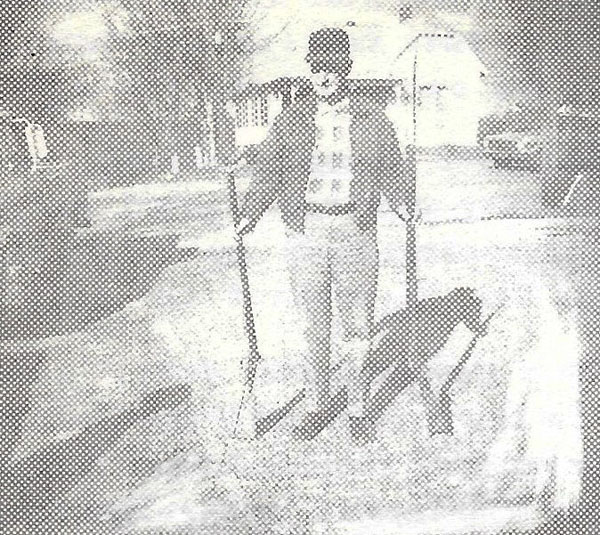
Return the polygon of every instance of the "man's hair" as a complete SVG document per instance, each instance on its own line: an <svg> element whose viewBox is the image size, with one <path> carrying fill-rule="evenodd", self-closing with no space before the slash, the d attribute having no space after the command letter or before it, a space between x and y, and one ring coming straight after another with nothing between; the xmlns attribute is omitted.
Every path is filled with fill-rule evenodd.
<svg viewBox="0 0 600 535"><path fill-rule="evenodd" d="M352 61L350 57L350 43L348 34L343 30L339 28L323 28L312 33L309 38L308 53L305 59L311 66L312 72L334 72L347 77L352 67Z"/></svg>

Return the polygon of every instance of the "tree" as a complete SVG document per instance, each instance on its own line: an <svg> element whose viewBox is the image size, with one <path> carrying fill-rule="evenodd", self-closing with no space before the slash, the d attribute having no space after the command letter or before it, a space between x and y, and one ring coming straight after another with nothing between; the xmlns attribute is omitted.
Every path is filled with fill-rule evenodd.
<svg viewBox="0 0 600 535"><path fill-rule="evenodd" d="M116 62L127 74L129 83L120 97L134 116L155 130L155 141L172 153L190 137L198 137L198 127L206 122L206 103L211 101L214 118L217 154L221 161L227 160L232 144L232 129L225 108L226 101L236 89L246 52L239 38L244 24L242 18L243 2L201 2L197 3L161 2L154 0L128 0L123 4L131 16L131 30L128 35L113 39L111 50ZM166 133L161 141L161 132Z"/></svg>
<svg viewBox="0 0 600 535"><path fill-rule="evenodd" d="M205 102L210 101L213 105L217 152L221 160L226 160L232 144L232 133L225 107L226 100L236 89L245 55L244 42L248 38L240 30L244 27L243 12L245 2L225 1L184 2L149 0L108 0L93 4L76 0L54 7L40 1L28 2L17 0L1 11L0 20L8 30L2 33L0 59L4 65L2 80L5 104L30 118L47 122L50 115L61 121L78 108L89 109L103 120L131 121L143 125L155 144L171 154L175 147L197 136L198 126L206 122ZM92 16L97 35L88 36L90 42L86 43L84 34L79 40L61 29L67 18L75 16Z"/></svg>

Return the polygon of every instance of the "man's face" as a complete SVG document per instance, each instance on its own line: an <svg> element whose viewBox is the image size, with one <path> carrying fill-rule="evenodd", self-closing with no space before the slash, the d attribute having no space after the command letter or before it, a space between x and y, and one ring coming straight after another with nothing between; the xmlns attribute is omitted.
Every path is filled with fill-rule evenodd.
<svg viewBox="0 0 600 535"><path fill-rule="evenodd" d="M312 84L317 97L322 98L327 98L335 94L340 87L342 78L341 74L334 72L321 71L317 72L312 72L310 78Z"/></svg>

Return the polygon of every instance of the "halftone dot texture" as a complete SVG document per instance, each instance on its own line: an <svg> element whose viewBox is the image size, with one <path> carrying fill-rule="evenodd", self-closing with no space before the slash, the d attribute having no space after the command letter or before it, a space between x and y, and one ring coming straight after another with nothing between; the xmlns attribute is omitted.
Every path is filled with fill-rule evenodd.
<svg viewBox="0 0 600 535"><path fill-rule="evenodd" d="M0 176L1 370L0 526L7 534L346 534L598 533L597 423L598 417L598 139L598 11L595 2L345 0L341 3L313 0L302 4L260 0L184 2L146 0L31 2L8 0L1 12ZM234 219L247 223L241 237L234 234ZM255 375L248 363L260 354Z"/></svg>

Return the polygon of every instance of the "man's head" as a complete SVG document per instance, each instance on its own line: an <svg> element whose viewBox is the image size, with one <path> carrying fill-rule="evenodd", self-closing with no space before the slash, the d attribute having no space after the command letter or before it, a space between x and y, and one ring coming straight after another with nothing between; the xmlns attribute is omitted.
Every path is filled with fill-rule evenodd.
<svg viewBox="0 0 600 535"><path fill-rule="evenodd" d="M345 85L345 81L352 67L352 61L350 57L350 48L349 37L344 30L337 28L324 28L312 33L309 40L309 50L305 60L310 64L311 74L311 81L318 98L329 98L333 96Z"/></svg>

